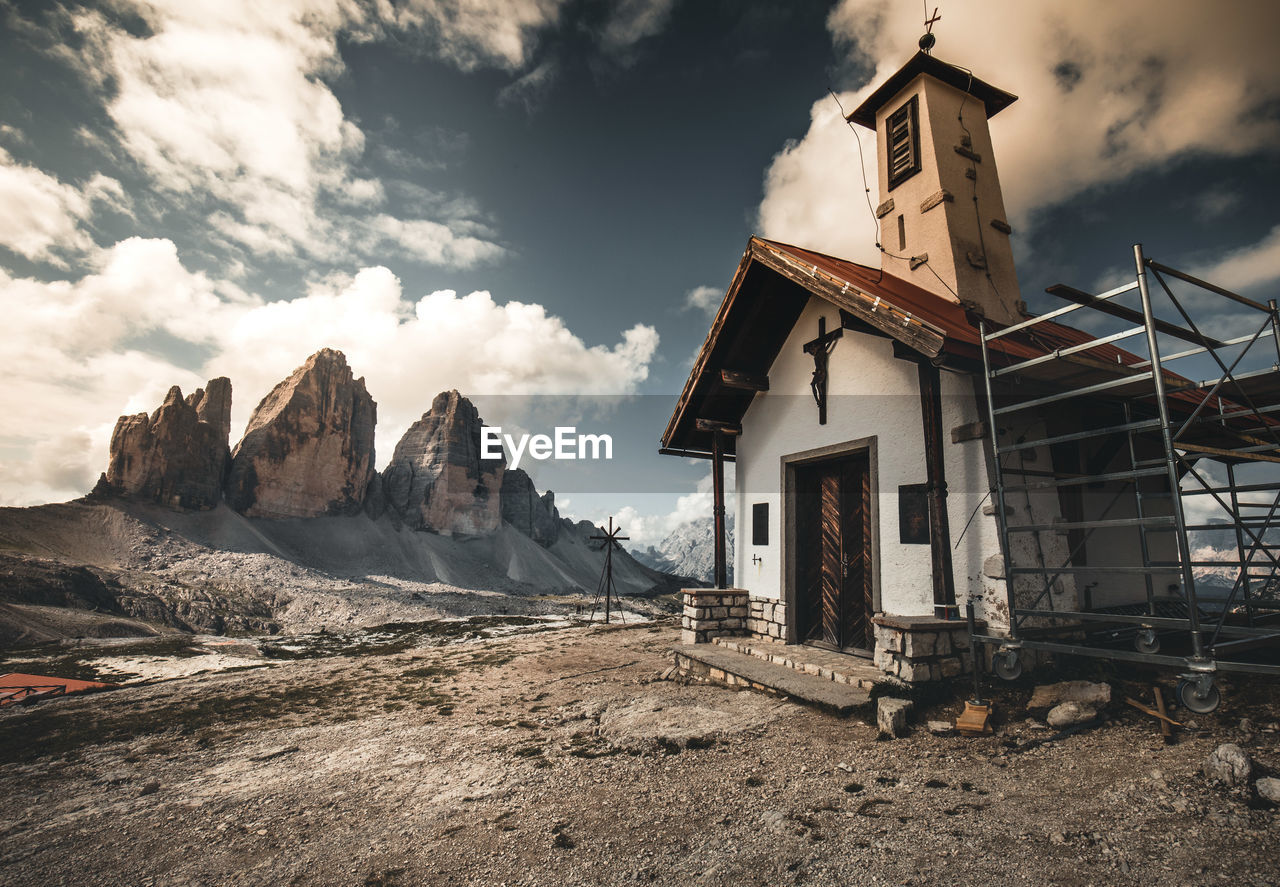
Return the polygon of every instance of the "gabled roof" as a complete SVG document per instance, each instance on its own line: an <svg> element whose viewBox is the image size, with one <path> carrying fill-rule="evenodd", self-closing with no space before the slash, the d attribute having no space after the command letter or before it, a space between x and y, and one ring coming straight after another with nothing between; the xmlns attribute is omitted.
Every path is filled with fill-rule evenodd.
<svg viewBox="0 0 1280 887"><path fill-rule="evenodd" d="M1017 100L1016 96L972 76L971 72L947 63L923 52L919 52L872 93L861 105L848 115L847 120L874 130L876 125L876 112L920 74L928 74L941 81L974 97L983 103L988 119Z"/></svg>
<svg viewBox="0 0 1280 887"><path fill-rule="evenodd" d="M739 425L756 393L726 385L721 371L766 377L810 297L817 295L841 310L842 326L891 338L921 358L981 373L979 318L957 303L878 269L790 245L752 236L662 437L663 452L703 457L710 453L712 432L697 429L698 419ZM1144 359L1105 341L1074 352L1071 347L1097 341L1088 333L1045 319L989 343L993 368L1048 355L1055 359L1036 361L1017 372L1024 383L1077 387L1134 375L1134 385L1109 389L1113 397L1143 391ZM1204 386L1165 370L1172 404L1189 411L1205 400ZM1260 390L1249 395L1268 403L1280 402L1279 392ZM726 456L734 457L735 438L726 439ZM1231 402L1214 396L1212 407Z"/></svg>
<svg viewBox="0 0 1280 887"><path fill-rule="evenodd" d="M935 358L946 348L978 356L978 332L963 307L880 270L802 248L752 237L693 367L662 440L663 448L696 455L710 452L711 434L696 430L696 418L735 423L740 422L755 393L725 387L720 378L721 370L766 375L812 294L821 297L859 321L928 358Z"/></svg>

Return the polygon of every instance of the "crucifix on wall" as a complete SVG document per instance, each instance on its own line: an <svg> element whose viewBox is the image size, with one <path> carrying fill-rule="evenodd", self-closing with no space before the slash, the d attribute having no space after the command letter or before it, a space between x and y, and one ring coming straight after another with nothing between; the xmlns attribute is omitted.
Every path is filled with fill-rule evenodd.
<svg viewBox="0 0 1280 887"><path fill-rule="evenodd" d="M842 335L843 329L839 327L829 333L826 330L825 317L818 317L818 337L803 346L805 352L813 356L815 366L810 386L819 410L819 424L826 424L827 408L828 358L837 341Z"/></svg>

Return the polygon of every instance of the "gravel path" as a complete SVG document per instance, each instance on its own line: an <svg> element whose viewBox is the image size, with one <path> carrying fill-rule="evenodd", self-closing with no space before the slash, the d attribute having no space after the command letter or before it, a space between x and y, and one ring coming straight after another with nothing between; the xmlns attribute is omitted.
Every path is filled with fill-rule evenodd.
<svg viewBox="0 0 1280 887"><path fill-rule="evenodd" d="M384 655L344 656L182 678L0 713L0 883L15 885L189 885L938 884L1274 884L1280 881L1280 812L1205 782L1199 766L1220 741L1239 742L1264 773L1280 771L1275 694L1250 690L1246 712L1241 694L1168 746L1150 720L1119 703L1103 727L1032 747L1048 734L1017 711L1017 692L1004 694L1005 724L996 736L968 739L916 730L907 738L879 742L873 727L763 695L663 680L676 629L653 626L575 628L443 644ZM920 717L955 716L957 703L939 703ZM1243 734L1237 724L1246 713L1257 727Z"/></svg>

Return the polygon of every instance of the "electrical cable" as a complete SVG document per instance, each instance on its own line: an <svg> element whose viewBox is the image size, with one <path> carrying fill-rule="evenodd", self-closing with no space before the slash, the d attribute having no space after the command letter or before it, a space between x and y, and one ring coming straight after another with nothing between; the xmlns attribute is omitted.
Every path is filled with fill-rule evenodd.
<svg viewBox="0 0 1280 887"><path fill-rule="evenodd" d="M957 539L954 550L958 550L959 546L982 505L991 497L993 490L988 490L987 492L977 504L971 513L961 533Z"/></svg>
<svg viewBox="0 0 1280 887"><path fill-rule="evenodd" d="M828 84L828 91L836 103L842 119L853 133L858 146L859 156L859 164L864 186L864 193L866 204L876 230L874 246L883 253L886 252L881 243L881 231L879 219L876 215L870 196L870 189L865 167L865 159L861 139L855 125L849 119L838 96L832 87ZM880 268L877 283L881 282L883 278L883 267Z"/></svg>
<svg viewBox="0 0 1280 887"><path fill-rule="evenodd" d="M859 152L859 163L863 180L866 203L876 229L875 246L881 254L910 263L914 257L894 254L882 246L882 242L880 221L871 202L869 184L866 173L864 152L859 132L854 124L848 118L841 102L831 85L827 89L835 101L842 117L855 136ZM923 264L948 291L959 300L958 294L932 267L926 258ZM877 284L883 280L884 270L882 265L878 271Z"/></svg>

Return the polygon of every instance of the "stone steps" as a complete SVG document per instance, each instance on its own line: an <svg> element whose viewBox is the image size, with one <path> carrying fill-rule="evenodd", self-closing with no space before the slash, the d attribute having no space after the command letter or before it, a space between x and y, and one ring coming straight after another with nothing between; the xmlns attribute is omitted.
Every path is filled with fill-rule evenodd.
<svg viewBox="0 0 1280 887"><path fill-rule="evenodd" d="M873 707L869 690L854 683L841 683L771 662L750 654L738 652L721 644L686 644L673 647L677 667L683 674L702 677L725 684L774 693L824 708L842 716L854 714L871 715Z"/></svg>
<svg viewBox="0 0 1280 887"><path fill-rule="evenodd" d="M888 679L883 671L867 661L854 656L802 645L788 645L779 641L727 636L715 638L712 644L824 680L855 686L868 690Z"/></svg>

